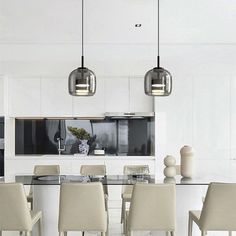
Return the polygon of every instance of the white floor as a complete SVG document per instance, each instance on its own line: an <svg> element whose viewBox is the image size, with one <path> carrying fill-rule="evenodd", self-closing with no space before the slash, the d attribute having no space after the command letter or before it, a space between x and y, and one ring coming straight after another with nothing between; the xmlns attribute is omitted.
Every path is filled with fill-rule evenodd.
<svg viewBox="0 0 236 236"><path fill-rule="evenodd" d="M125 235L121 232L123 231L122 225L120 222L120 216L121 212L120 209L114 208L110 208L109 211L109 236L120 236ZM159 235L163 236L166 234L159 232L158 233L152 232L137 232L136 231L135 236L150 236L150 235L154 236ZM86 232L85 235L86 236L93 236L98 235L100 234ZM68 236L70 236L69 233Z"/></svg>

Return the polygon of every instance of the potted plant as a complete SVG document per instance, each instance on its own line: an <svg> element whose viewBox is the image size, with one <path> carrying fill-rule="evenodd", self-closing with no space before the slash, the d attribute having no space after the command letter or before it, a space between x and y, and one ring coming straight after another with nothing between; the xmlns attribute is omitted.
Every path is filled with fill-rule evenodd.
<svg viewBox="0 0 236 236"><path fill-rule="evenodd" d="M87 155L89 151L89 145L87 143L90 138L90 134L84 129L82 128L78 128L69 126L68 129L71 133L73 135L79 140L79 151L81 154L85 154Z"/></svg>

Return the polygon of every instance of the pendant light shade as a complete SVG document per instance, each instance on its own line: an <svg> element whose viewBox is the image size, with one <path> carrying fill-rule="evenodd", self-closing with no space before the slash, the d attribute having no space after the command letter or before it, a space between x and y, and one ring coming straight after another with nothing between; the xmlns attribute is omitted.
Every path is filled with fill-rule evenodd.
<svg viewBox="0 0 236 236"><path fill-rule="evenodd" d="M150 96L167 96L171 94L172 86L172 77L170 73L166 70L163 68L159 67L155 67L147 72L145 76L145 93Z"/></svg>
<svg viewBox="0 0 236 236"><path fill-rule="evenodd" d="M69 78L69 93L73 96L92 96L95 94L96 90L96 77L94 73L92 71L87 68L83 67L79 67L70 73Z"/></svg>
<svg viewBox="0 0 236 236"><path fill-rule="evenodd" d="M72 71L69 76L68 82L68 86L69 94L73 96L92 96L95 94L96 90L96 77L93 71L89 70L88 68L84 67L84 0L82 0L82 50L81 63L81 67L78 68Z"/></svg>
<svg viewBox="0 0 236 236"><path fill-rule="evenodd" d="M160 23L159 16L159 0L158 1L158 50L157 63L157 67L154 68L148 71L145 75L144 82L144 86L145 94L151 96L168 96L171 94L172 90L172 77L169 71L165 70L164 68L160 67L159 45L159 21Z"/></svg>

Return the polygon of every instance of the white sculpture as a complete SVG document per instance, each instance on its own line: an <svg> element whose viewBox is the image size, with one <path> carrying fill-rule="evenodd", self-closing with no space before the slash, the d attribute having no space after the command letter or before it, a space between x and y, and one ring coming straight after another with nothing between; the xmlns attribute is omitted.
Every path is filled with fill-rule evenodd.
<svg viewBox="0 0 236 236"><path fill-rule="evenodd" d="M169 178L171 178L175 177L176 173L176 161L174 157L169 155L167 155L164 159L164 165L166 166L164 170L164 175Z"/></svg>

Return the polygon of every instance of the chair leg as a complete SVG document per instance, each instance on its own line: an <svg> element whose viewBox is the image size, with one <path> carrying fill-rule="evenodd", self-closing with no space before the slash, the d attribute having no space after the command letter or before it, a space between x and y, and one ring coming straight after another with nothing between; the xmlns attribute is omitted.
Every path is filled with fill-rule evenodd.
<svg viewBox="0 0 236 236"><path fill-rule="evenodd" d="M175 236L175 231L171 231L170 234L171 236Z"/></svg>
<svg viewBox="0 0 236 236"><path fill-rule="evenodd" d="M85 234L84 230L82 233L82 236L86 235Z"/></svg>
<svg viewBox="0 0 236 236"><path fill-rule="evenodd" d="M166 230L166 236L169 236L170 235L168 230L167 232Z"/></svg>
<svg viewBox="0 0 236 236"><path fill-rule="evenodd" d="M189 214L188 228L188 236L192 236L192 233L193 221L190 215Z"/></svg>
<svg viewBox="0 0 236 236"><path fill-rule="evenodd" d="M31 236L31 232L30 231L26 231L25 235L26 233L26 236Z"/></svg>
<svg viewBox="0 0 236 236"><path fill-rule="evenodd" d="M127 220L125 216L123 218L123 233L127 232L126 231L127 225ZM125 214L124 213L124 215L125 215Z"/></svg>
<svg viewBox="0 0 236 236"><path fill-rule="evenodd" d="M2 231L0 231L0 236L2 236Z"/></svg>
<svg viewBox="0 0 236 236"><path fill-rule="evenodd" d="M229 231L229 236L232 236L232 231Z"/></svg>
<svg viewBox="0 0 236 236"><path fill-rule="evenodd" d="M101 232L101 236L106 236L106 233L105 232Z"/></svg>
<svg viewBox="0 0 236 236"><path fill-rule="evenodd" d="M125 203L122 197L122 201L121 214L121 223L124 223L124 219L125 209Z"/></svg>
<svg viewBox="0 0 236 236"><path fill-rule="evenodd" d="M205 234L206 236L205 231L201 231L201 236L205 236Z"/></svg>
<svg viewBox="0 0 236 236"><path fill-rule="evenodd" d="M67 236L67 232L68 231L64 232L64 236Z"/></svg>
<svg viewBox="0 0 236 236"><path fill-rule="evenodd" d="M38 222L38 226L39 236L42 236L42 218L40 218Z"/></svg>
<svg viewBox="0 0 236 236"><path fill-rule="evenodd" d="M30 204L31 210L33 210L33 198Z"/></svg>

